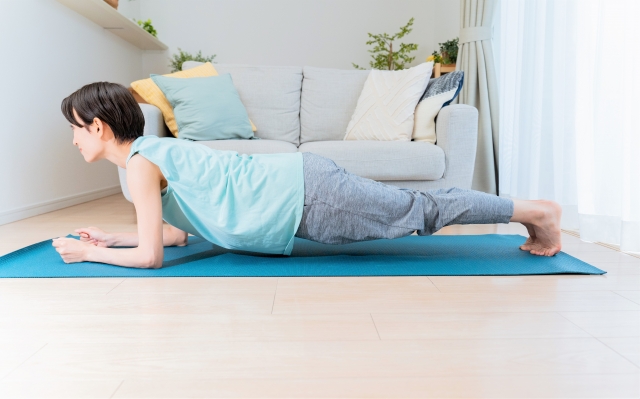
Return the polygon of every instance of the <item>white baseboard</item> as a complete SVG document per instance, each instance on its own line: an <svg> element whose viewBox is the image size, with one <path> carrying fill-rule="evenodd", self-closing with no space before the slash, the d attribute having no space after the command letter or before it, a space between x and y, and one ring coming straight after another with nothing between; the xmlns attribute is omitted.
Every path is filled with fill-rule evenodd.
<svg viewBox="0 0 640 399"><path fill-rule="evenodd" d="M0 225L2 225L46 213L72 206L119 193L123 193L120 184L106 188L69 196L54 200L48 201L33 205L23 207L0 213Z"/></svg>

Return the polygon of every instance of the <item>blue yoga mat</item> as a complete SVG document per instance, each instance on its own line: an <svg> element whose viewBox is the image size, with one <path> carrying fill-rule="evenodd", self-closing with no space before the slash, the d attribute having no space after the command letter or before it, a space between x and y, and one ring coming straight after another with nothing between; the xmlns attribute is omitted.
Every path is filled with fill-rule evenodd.
<svg viewBox="0 0 640 399"><path fill-rule="evenodd" d="M89 262L65 264L52 245L52 240L43 241L18 250L0 257L0 277L202 277L235 276L395 276L514 275L567 274L602 274L606 272L562 252L552 257L535 256L518 248L525 240L522 235L459 235L407 236L391 240L384 239L340 245L327 245L296 237L291 256L265 254L225 249L198 237L189 236L189 245L182 247L164 247L164 266L160 269L139 269ZM80 239L70 233L67 237Z"/></svg>

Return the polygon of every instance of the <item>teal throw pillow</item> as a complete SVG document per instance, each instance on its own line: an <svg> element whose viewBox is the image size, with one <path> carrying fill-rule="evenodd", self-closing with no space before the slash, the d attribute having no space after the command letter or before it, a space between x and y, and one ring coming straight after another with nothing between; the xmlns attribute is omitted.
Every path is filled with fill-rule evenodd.
<svg viewBox="0 0 640 399"><path fill-rule="evenodd" d="M227 73L222 75L206 77L177 78L151 74L151 78L162 91L172 106L178 128L178 138L197 141L208 140L237 139L254 139L254 133L246 110L232 81L231 75Z"/></svg>

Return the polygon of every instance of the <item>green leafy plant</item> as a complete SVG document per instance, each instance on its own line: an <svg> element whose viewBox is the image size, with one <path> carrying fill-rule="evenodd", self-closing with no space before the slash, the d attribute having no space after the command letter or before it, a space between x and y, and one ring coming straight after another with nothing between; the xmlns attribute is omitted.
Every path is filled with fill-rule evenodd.
<svg viewBox="0 0 640 399"><path fill-rule="evenodd" d="M427 58L427 61L432 61L435 63L442 63L442 56L436 51L434 51L431 56Z"/></svg>
<svg viewBox="0 0 640 399"><path fill-rule="evenodd" d="M147 19L146 21L138 20L137 21L134 17L133 20L146 31L155 37L157 37L157 32L153 26L152 23L151 19Z"/></svg>
<svg viewBox="0 0 640 399"><path fill-rule="evenodd" d="M439 43L441 55L442 55L442 60L444 64L455 64L457 60L458 48L459 39L457 38L450 40L443 43Z"/></svg>
<svg viewBox="0 0 640 399"><path fill-rule="evenodd" d="M400 28L400 32L390 36L386 33L376 35L369 33L370 40L365 43L368 45L375 45L373 49L368 50L372 55L373 61L370 61L370 66L375 69L396 70L404 70L406 65L416 58L408 55L413 51L417 50L418 45L413 43L400 43L400 49L394 52L393 47L393 41L401 38L411 32L414 19L412 17L405 26ZM351 64L357 69L365 69L354 63Z"/></svg>
<svg viewBox="0 0 640 399"><path fill-rule="evenodd" d="M182 70L182 64L186 61L211 62L216 56L215 54L211 56L207 57L203 57L200 50L195 56L189 53L185 52L178 48L179 54L173 54L173 59L170 59L171 62L169 66L172 68L171 72L176 72Z"/></svg>

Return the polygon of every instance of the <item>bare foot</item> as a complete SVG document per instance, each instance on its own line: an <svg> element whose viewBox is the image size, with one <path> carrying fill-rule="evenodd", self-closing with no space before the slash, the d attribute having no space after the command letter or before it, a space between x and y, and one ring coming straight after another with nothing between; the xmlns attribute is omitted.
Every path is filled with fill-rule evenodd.
<svg viewBox="0 0 640 399"><path fill-rule="evenodd" d="M536 200L531 213L530 223L523 223L528 229L530 236L524 244L520 248L523 250L527 250L532 254L542 256L553 256L561 250L561 237L560 222L562 210L559 204L553 201L541 200Z"/></svg>

